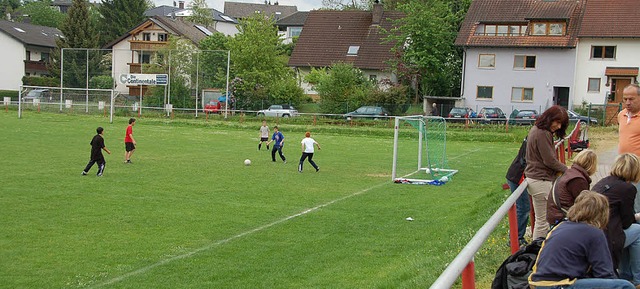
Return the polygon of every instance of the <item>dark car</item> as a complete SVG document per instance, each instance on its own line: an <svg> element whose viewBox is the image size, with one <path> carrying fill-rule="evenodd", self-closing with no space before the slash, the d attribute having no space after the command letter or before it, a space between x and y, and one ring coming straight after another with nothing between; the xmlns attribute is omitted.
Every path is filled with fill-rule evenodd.
<svg viewBox="0 0 640 289"><path fill-rule="evenodd" d="M345 119L349 120L353 118L372 118L376 119L387 116L389 115L388 111L384 108L379 106L363 106L352 112L345 114Z"/></svg>
<svg viewBox="0 0 640 289"><path fill-rule="evenodd" d="M514 122L515 124L526 125L532 125L535 121L539 114L536 110L520 110L516 115L514 118Z"/></svg>
<svg viewBox="0 0 640 289"><path fill-rule="evenodd" d="M448 121L454 122L458 121L462 121L464 119L477 117L477 113L470 108L466 107L455 107L450 110L450 111L448 115L449 120Z"/></svg>
<svg viewBox="0 0 640 289"><path fill-rule="evenodd" d="M479 111L478 116L478 117L482 123L502 122L506 122L506 116L504 112L498 107L484 107Z"/></svg>
<svg viewBox="0 0 640 289"><path fill-rule="evenodd" d="M569 118L570 123L575 123L579 121L582 125L593 124L597 124L598 120L595 118L591 117L583 116L571 110L567 110Z"/></svg>

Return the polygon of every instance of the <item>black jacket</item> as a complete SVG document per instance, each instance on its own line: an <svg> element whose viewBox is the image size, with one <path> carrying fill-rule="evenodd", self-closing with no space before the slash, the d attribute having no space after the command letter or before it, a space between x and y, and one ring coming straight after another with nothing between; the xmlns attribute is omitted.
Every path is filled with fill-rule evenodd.
<svg viewBox="0 0 640 289"><path fill-rule="evenodd" d="M506 175L506 179L515 183L519 183L523 175L524 171L526 167L526 151L527 141L525 138L515 159L512 162L508 170Z"/></svg>

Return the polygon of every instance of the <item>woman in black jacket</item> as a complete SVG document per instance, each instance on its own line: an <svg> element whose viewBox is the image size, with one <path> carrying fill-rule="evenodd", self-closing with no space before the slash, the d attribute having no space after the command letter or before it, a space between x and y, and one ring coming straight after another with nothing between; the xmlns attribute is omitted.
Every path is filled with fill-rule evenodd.
<svg viewBox="0 0 640 289"><path fill-rule="evenodd" d="M620 277L629 280L635 285L640 285L640 224L635 223L636 219L636 215L633 207L636 195L636 188L634 184L640 181L640 160L636 155L629 153L618 155L612 166L610 175L599 181L593 188L594 191L601 193L607 197L609 202L610 214L609 221L605 232L612 258L614 268L619 268Z"/></svg>

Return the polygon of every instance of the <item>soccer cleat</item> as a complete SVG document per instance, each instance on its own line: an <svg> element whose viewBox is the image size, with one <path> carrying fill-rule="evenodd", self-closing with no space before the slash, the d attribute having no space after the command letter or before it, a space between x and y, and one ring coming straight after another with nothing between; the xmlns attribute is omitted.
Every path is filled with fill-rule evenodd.
<svg viewBox="0 0 640 289"><path fill-rule="evenodd" d="M102 175L102 173L100 173L96 175L98 176L96 177L101 177Z"/></svg>
<svg viewBox="0 0 640 289"><path fill-rule="evenodd" d="M87 175L87 172L83 171L82 170L82 175L85 176Z"/></svg>
<svg viewBox="0 0 640 289"><path fill-rule="evenodd" d="M320 170L318 166L316 169L316 172L320 172L318 171Z"/></svg>
<svg viewBox="0 0 640 289"><path fill-rule="evenodd" d="M267 150L269 150L269 145L266 146Z"/></svg>
<svg viewBox="0 0 640 289"><path fill-rule="evenodd" d="M131 160L127 160L126 163L131 164L132 164Z"/></svg>
<svg viewBox="0 0 640 289"><path fill-rule="evenodd" d="M282 162L285 164L288 162L285 160Z"/></svg>

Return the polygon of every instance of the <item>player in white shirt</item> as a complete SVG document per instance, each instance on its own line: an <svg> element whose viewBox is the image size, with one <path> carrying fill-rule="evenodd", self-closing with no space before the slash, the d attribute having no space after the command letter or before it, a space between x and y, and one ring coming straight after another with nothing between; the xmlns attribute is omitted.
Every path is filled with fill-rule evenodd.
<svg viewBox="0 0 640 289"><path fill-rule="evenodd" d="M305 132L305 138L301 141L302 155L299 162L298 171L302 173L304 160L308 158L309 163L315 168L316 172L318 172L319 168L313 160L314 150L314 145L316 145L319 151L321 149L319 143L314 140L314 139L310 137L310 132Z"/></svg>
<svg viewBox="0 0 640 289"><path fill-rule="evenodd" d="M266 121L264 120L262 121L262 125L260 128L260 141L258 145L258 150L261 150L261 147L263 142L267 142L269 141L270 132L269 128L266 124ZM267 143L267 152L269 149L269 144Z"/></svg>

